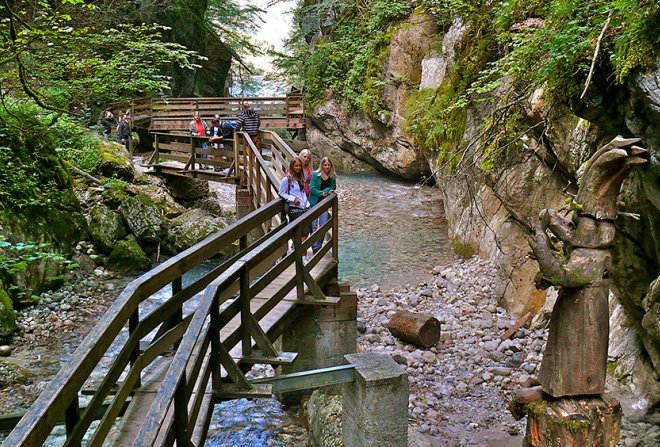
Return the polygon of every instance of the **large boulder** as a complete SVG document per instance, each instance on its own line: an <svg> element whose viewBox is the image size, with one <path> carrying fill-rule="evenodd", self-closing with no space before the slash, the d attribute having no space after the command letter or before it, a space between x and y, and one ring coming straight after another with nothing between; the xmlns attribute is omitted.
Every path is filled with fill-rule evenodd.
<svg viewBox="0 0 660 447"><path fill-rule="evenodd" d="M211 215L205 211L200 209L194 209L182 215L175 218L170 221L170 228L168 238L173 245L176 251L180 252L211 235L225 228L226 224L226 220Z"/></svg>
<svg viewBox="0 0 660 447"><path fill-rule="evenodd" d="M138 241L149 242L158 242L166 234L166 229L162 217L162 212L147 195L142 194L132 197L127 197L120 206L119 210L131 231Z"/></svg>
<svg viewBox="0 0 660 447"><path fill-rule="evenodd" d="M164 180L154 176L150 176L151 181L147 184L135 184L129 185L128 190L135 195L143 194L147 196L152 200L154 204L160 208L164 217L169 218L175 217L182 214L186 211L186 208L175 201L173 197L169 194Z"/></svg>
<svg viewBox="0 0 660 447"><path fill-rule="evenodd" d="M102 141L99 148L100 158L99 170L101 174L107 177L116 177L129 182L133 181L135 174L135 170L129 152L121 145L114 142Z"/></svg>
<svg viewBox="0 0 660 447"><path fill-rule="evenodd" d="M209 193L209 188L208 181L179 176L167 176L166 181L170 193L174 198L186 201L198 199L207 196Z"/></svg>
<svg viewBox="0 0 660 447"><path fill-rule="evenodd" d="M93 241L100 250L107 253L111 252L116 242L122 239L128 234L128 230L121 214L104 206L97 206L91 210L90 215L89 229Z"/></svg>
<svg viewBox="0 0 660 447"><path fill-rule="evenodd" d="M144 252L136 241L132 239L127 239L116 243L109 257L109 265L113 266L122 270L131 271L147 271L151 266L151 262L149 258Z"/></svg>
<svg viewBox="0 0 660 447"><path fill-rule="evenodd" d="M16 330L16 317L11 298L3 288L3 284L0 280L0 340L7 338Z"/></svg>

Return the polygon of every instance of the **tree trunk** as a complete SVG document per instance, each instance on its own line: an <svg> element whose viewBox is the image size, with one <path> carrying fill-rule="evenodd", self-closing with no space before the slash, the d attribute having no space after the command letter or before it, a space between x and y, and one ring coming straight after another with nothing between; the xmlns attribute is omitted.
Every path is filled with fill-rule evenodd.
<svg viewBox="0 0 660 447"><path fill-rule="evenodd" d="M400 339L423 347L428 348L434 345L438 342L440 335L440 322L432 316L422 314L418 314L407 311L397 311L388 321L387 327L394 336Z"/></svg>
<svg viewBox="0 0 660 447"><path fill-rule="evenodd" d="M617 400L607 395L579 399L569 398L532 403L527 406L528 416L526 435L523 443L523 447L614 447L619 440L622 414L621 406Z"/></svg>

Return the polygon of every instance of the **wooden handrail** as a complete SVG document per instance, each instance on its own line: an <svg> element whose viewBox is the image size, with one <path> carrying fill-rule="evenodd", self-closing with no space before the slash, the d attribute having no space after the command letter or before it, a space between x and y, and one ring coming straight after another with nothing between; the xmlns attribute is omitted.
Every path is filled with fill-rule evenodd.
<svg viewBox="0 0 660 447"><path fill-rule="evenodd" d="M153 445L159 434L169 443L185 444L189 441L208 386L217 391L222 385L220 364L238 386L249 386L238 365L228 353L240 343L242 355L249 355L252 349L252 338L265 353L274 352L271 343L279 327L265 333L258 322L296 288L300 300L305 283L312 294L321 291L309 272L332 249L332 261L327 268L335 269L337 261L337 196L333 192L294 222L281 224L248 246L247 234L284 214L283 199L277 196L279 181L255 144L248 136L238 132L235 141L245 143L245 155L253 162L249 172L250 182L255 182L254 172L261 172L269 197L275 191L268 203L257 203L258 209L160 265L129 284L36 401L6 440L6 445L42 445L63 413L67 422L67 445L78 446L98 411L111 394L116 393L87 445L101 445L128 398L140 384L142 371L170 346L175 345L176 351L137 437L134 445ZM128 324L130 335L85 409L79 410L78 395L92 372L119 333ZM183 274L238 240L240 251L193 283L182 287ZM253 314L249 303L265 286L294 264L297 273L281 287ZM139 304L168 284L172 284L172 295L146 315L140 315ZM299 236L301 229L330 208L334 217L301 245ZM302 252L332 227L331 243L325 244L306 266L302 264ZM204 289L204 297L195 312L183 317L183 303ZM220 340L220 330L239 313L242 325ZM144 351L140 351L141 340L159 326L158 332ZM287 158L293 153L286 144L271 135L282 147L282 157ZM294 239L295 253L283 257L290 239ZM119 376L129 367L123 382L115 389ZM252 186L261 190L260 181Z"/></svg>

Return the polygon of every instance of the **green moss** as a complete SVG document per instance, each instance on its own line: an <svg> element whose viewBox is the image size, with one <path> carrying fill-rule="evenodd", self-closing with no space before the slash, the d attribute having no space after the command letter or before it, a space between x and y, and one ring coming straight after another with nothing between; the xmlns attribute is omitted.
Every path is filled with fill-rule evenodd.
<svg viewBox="0 0 660 447"><path fill-rule="evenodd" d="M150 260L135 240L124 240L116 243L109 257L109 264L116 267L126 270L130 270L143 271L148 270L151 266L151 262Z"/></svg>
<svg viewBox="0 0 660 447"><path fill-rule="evenodd" d="M9 297L8 293L4 290L2 281L0 283L0 339L6 337L7 337L13 333L16 327L16 317L11 298Z"/></svg>
<svg viewBox="0 0 660 447"><path fill-rule="evenodd" d="M122 153L122 148L119 144L113 143L103 143L99 145L99 151L101 162L108 162L113 164L122 165L128 165L129 161Z"/></svg>
<svg viewBox="0 0 660 447"><path fill-rule="evenodd" d="M459 240L454 240L453 244L454 246L454 252L462 257L467 259L475 255L476 253L475 249L458 241Z"/></svg>
<svg viewBox="0 0 660 447"><path fill-rule="evenodd" d="M529 414L536 418L542 417L547 413L548 403L544 401L541 402L532 402L524 406L524 412Z"/></svg>
<svg viewBox="0 0 660 447"><path fill-rule="evenodd" d="M104 184L104 188L101 195L105 204L111 208L116 209L122 204L129 195L127 182L117 179L111 179Z"/></svg>
<svg viewBox="0 0 660 447"><path fill-rule="evenodd" d="M29 371L25 368L10 362L0 359L0 389L14 384L25 383L29 382L31 376Z"/></svg>

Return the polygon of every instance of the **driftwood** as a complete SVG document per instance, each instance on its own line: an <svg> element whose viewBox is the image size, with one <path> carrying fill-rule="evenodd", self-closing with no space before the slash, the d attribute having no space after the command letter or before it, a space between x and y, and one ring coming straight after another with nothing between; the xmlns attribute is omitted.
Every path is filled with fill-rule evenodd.
<svg viewBox="0 0 660 447"><path fill-rule="evenodd" d="M527 312L526 314L521 317L504 333L500 337L501 341L508 339L520 329L529 319L532 315L531 312Z"/></svg>
<svg viewBox="0 0 660 447"><path fill-rule="evenodd" d="M404 341L427 348L433 346L438 342L440 335L440 322L432 316L405 311L398 311L392 315L387 324L388 330L396 337Z"/></svg>
<svg viewBox="0 0 660 447"><path fill-rule="evenodd" d="M550 446L565 447L614 447L619 440L622 414L621 407L616 399L604 395L590 398L584 397L579 399L567 398L549 401L534 402L527 404L528 420L526 434L523 445L529 447L546 447Z"/></svg>
<svg viewBox="0 0 660 447"><path fill-rule="evenodd" d="M647 161L642 157L647 151L631 145L640 140L617 138L598 150L585 164L586 168L580 180L577 198L576 211L572 219L566 219L553 210L541 210L538 221L532 222L535 229L535 236L530 243L539 264L541 273L545 282L559 288L559 295L552 313L548 338L540 371L539 380L544 391L554 397L599 394L604 392L607 358L609 320L607 299L609 288L607 274L610 264L610 247L613 241L615 230L613 222L617 215L617 199L622 181L632 169ZM560 255L547 234L548 229L562 243Z"/></svg>

